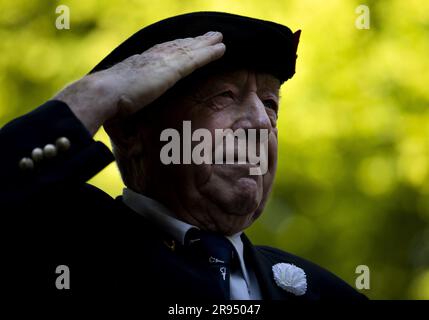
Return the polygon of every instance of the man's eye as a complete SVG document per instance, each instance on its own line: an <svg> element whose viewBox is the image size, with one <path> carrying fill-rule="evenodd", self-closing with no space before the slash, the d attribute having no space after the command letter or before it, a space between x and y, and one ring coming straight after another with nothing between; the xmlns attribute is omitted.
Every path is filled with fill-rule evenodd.
<svg viewBox="0 0 429 320"><path fill-rule="evenodd" d="M210 99L212 103L217 104L224 105L229 104L234 100L234 96L233 92L228 90L228 91L221 92L217 94Z"/></svg>
<svg viewBox="0 0 429 320"><path fill-rule="evenodd" d="M274 100L270 99L268 99L263 101L265 107L268 108L269 108L275 111L276 113L278 109L277 103Z"/></svg>
<svg viewBox="0 0 429 320"><path fill-rule="evenodd" d="M217 95L217 96L229 98L234 98L234 96L233 92L228 90L229 91L225 91Z"/></svg>
<svg viewBox="0 0 429 320"><path fill-rule="evenodd" d="M220 110L232 104L233 104L235 97L233 92L229 90L221 92L220 92L209 98L206 101L210 107L214 108L216 110Z"/></svg>

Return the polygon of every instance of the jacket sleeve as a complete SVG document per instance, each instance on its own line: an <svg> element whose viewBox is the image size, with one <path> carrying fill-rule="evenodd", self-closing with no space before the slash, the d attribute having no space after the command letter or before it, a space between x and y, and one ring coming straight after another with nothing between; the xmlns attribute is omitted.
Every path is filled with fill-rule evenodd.
<svg viewBox="0 0 429 320"><path fill-rule="evenodd" d="M103 143L94 141L87 130L66 104L60 101L51 100L29 113L10 122L0 129L0 150L2 150L0 160L0 175L1 179L0 196L0 207L11 205L15 206L31 197L41 195L48 190L59 190L65 186L69 187L75 184L80 184L85 182L114 160L112 153Z"/></svg>

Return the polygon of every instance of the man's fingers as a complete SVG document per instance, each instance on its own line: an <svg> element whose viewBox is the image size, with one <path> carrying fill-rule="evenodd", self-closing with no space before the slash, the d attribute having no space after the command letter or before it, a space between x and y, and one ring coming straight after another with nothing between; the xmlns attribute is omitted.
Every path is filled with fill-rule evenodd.
<svg viewBox="0 0 429 320"><path fill-rule="evenodd" d="M187 76L197 69L223 56L225 49L225 45L221 42L222 38L222 34L218 32L212 32L199 37L193 38L179 39L172 41L159 44L140 54L135 55L128 58L114 67L113 75L122 74L122 78L127 79L123 90L122 95L129 98L129 100L121 99L121 105L116 109L124 109L128 115L130 111L146 105L157 98L178 81Z"/></svg>
<svg viewBox="0 0 429 320"><path fill-rule="evenodd" d="M223 38L223 37L222 33L213 31L211 31L201 36L195 37L197 38L190 38L193 40L189 42L188 47L192 49L197 49L202 47L207 46L213 45L221 42Z"/></svg>
<svg viewBox="0 0 429 320"><path fill-rule="evenodd" d="M223 36L222 33L214 31L210 31L203 35L202 35L192 38L177 39L172 41L167 42L164 44L168 47L173 47L178 46L185 47L189 49L196 49L204 46L208 46L213 45L222 41Z"/></svg>
<svg viewBox="0 0 429 320"><path fill-rule="evenodd" d="M219 32L210 31L203 35L193 38L189 38L177 39L159 44L154 46L147 50L147 52L173 52L179 48L184 48L182 49L190 50L213 45L222 41L223 35Z"/></svg>
<svg viewBox="0 0 429 320"><path fill-rule="evenodd" d="M179 73L182 78L188 75L197 69L209 63L222 57L226 49L224 43L217 43L210 46L206 46L192 50L182 50L180 55L173 57L173 61L171 62Z"/></svg>
<svg viewBox="0 0 429 320"><path fill-rule="evenodd" d="M222 43L216 43L216 44L206 47L197 48L197 49L193 51L195 56L194 62L195 64L195 68L199 68L211 62L220 58L224 55L226 48L224 44Z"/></svg>

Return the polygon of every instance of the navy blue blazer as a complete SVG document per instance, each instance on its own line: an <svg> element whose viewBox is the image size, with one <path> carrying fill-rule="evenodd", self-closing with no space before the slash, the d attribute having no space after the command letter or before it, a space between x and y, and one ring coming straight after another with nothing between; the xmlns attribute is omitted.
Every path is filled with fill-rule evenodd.
<svg viewBox="0 0 429 320"><path fill-rule="evenodd" d="M209 270L190 259L186 250L179 245L170 246L172 239L140 215L123 204L120 197L114 199L102 191L85 182L114 160L112 153L103 143L94 141L88 132L65 103L57 101L49 101L31 112L10 122L0 130L1 170L0 206L5 249L2 261L7 271L2 273L2 284L9 283L15 289L47 294L102 295L114 296L132 292L136 295L166 301L209 301L221 299L221 290L210 276ZM326 300L331 299L366 300L365 296L331 273L312 263L286 252L266 246L254 246L243 233L244 253L246 261L255 271L264 300ZM307 292L301 296L296 296L278 287L273 280L272 266L279 262L291 263L303 269L307 277ZM19 163L23 157L30 157L32 150L55 142L60 137L67 137L71 143L71 147L52 158L36 163L33 170L20 170ZM54 272L58 265L68 265L70 272L70 290L58 290L54 284L58 275Z"/></svg>

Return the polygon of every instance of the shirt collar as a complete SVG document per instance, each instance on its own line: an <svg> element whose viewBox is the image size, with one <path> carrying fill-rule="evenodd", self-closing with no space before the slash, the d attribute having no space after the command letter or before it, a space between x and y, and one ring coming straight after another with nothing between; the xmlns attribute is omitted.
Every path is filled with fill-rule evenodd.
<svg viewBox="0 0 429 320"><path fill-rule="evenodd" d="M159 202L153 199L138 193L128 188L123 188L123 202L130 208L158 226L161 229L168 233L177 241L184 245L186 233L192 228L199 228L178 219L172 211ZM238 255L242 274L249 287L250 281L249 276L244 259L243 243L241 237L242 231L226 237L233 245Z"/></svg>
<svg viewBox="0 0 429 320"><path fill-rule="evenodd" d="M193 225L187 223L175 217L175 214L162 204L159 202L142 194L136 192L128 188L123 188L123 202L129 207L149 220L155 223L162 228L165 228L167 232L171 233L171 235L183 245L184 243L185 236L188 230L192 228L200 229ZM239 246L241 252L243 249L243 245L240 237L242 233L241 231L231 236L226 236L232 243L234 247Z"/></svg>
<svg viewBox="0 0 429 320"><path fill-rule="evenodd" d="M188 230L192 228L199 228L176 218L173 212L159 202L153 199L138 193L128 188L123 188L123 202L132 209L157 225L162 229L168 232L169 234L183 245L185 241L185 236ZM243 254L243 244L241 238L242 231L227 237L233 245L241 258Z"/></svg>

